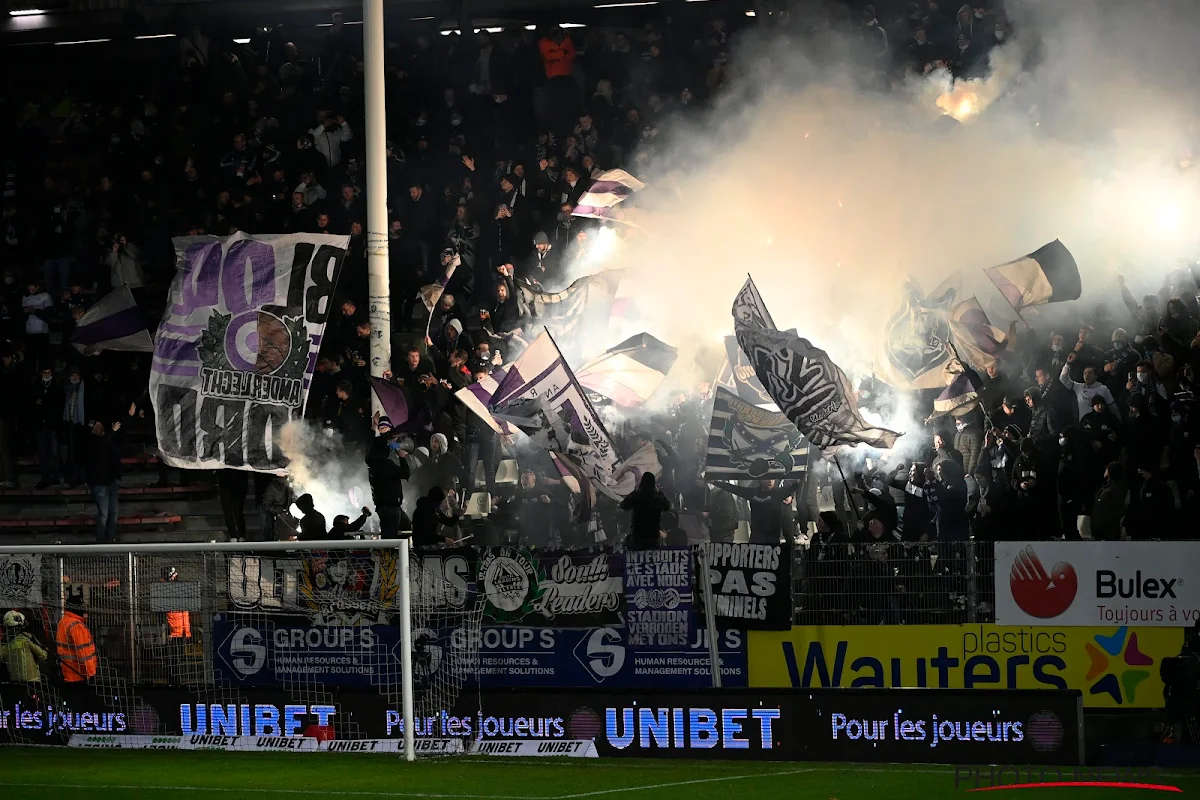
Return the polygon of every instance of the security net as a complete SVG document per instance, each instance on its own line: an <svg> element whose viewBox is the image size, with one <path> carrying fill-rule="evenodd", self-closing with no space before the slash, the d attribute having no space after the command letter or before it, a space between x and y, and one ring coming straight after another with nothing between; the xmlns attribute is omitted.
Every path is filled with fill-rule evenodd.
<svg viewBox="0 0 1200 800"><path fill-rule="evenodd" d="M61 548L45 555L0 554L0 614L13 609L25 617L23 627L3 627L0 655L6 654L20 638L39 646L49 655L33 677L12 668L13 658L0 658L0 742L63 744L74 733L240 737L309 736L323 741L402 737L402 685L399 552L395 547L367 549L357 542L353 549L254 551L175 550L168 553L93 554L86 548ZM482 609L464 565L428 562L412 554L410 577L414 713L417 737L438 737L442 732L420 721L478 711L476 669ZM21 711L40 713L39 723L17 726ZM95 656L80 642L90 637Z"/></svg>

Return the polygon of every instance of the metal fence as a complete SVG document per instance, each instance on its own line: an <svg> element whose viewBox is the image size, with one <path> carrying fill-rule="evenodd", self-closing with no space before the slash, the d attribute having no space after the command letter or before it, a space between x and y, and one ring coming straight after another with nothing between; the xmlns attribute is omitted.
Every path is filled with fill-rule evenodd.
<svg viewBox="0 0 1200 800"><path fill-rule="evenodd" d="M799 625L957 624L994 621L994 543L971 541L956 543L910 543L887 540L876 544L850 544L835 546L798 545L794 550L793 587L794 622Z"/></svg>

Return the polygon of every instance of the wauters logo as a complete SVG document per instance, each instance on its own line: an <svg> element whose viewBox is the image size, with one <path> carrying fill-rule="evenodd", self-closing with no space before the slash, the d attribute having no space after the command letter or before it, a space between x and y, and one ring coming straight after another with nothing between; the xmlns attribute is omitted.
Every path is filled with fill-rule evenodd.
<svg viewBox="0 0 1200 800"><path fill-rule="evenodd" d="M1086 643L1085 648L1090 660L1090 665L1085 677L1090 684L1089 694L1109 694L1118 705L1134 703L1138 686L1150 677L1154 659L1139 650L1137 633L1129 630L1127 626L1122 626L1109 636L1097 634L1092 642Z"/></svg>
<svg viewBox="0 0 1200 800"><path fill-rule="evenodd" d="M1051 619L1064 613L1072 604L1078 591L1078 577L1074 567L1067 561L1058 561L1048 571L1043 565L1033 547L1029 546L1017 554L1010 572L1010 589L1013 600L1020 609L1030 616L1040 619Z"/></svg>
<svg viewBox="0 0 1200 800"><path fill-rule="evenodd" d="M481 562L479 568L479 583L486 598L485 616L498 621L516 621L522 619L532 611L535 603L545 593L542 586L545 576L540 567L537 555L532 550L502 547L488 552Z"/></svg>

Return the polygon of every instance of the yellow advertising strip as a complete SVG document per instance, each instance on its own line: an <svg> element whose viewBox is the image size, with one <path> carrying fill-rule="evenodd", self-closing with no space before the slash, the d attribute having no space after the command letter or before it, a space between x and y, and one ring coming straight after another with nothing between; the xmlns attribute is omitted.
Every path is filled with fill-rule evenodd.
<svg viewBox="0 0 1200 800"><path fill-rule="evenodd" d="M1179 654L1184 638L1183 628L1125 626L1106 628L1064 627L1060 628L983 625L930 625L926 626L828 626L794 627L789 631L753 631L749 633L749 682L751 687L844 688L868 687L891 688L1080 689L1086 708L1163 708L1163 685L1158 674L1161 658Z"/></svg>

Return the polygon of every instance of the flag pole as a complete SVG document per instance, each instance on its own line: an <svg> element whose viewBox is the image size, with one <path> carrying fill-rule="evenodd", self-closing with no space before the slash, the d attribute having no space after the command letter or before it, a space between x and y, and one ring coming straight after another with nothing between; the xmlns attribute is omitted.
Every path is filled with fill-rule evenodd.
<svg viewBox="0 0 1200 800"><path fill-rule="evenodd" d="M853 492L848 482L836 453L836 450L832 457L832 459L836 465L848 497L850 501L855 514L856 520L861 523L862 519L857 504L852 498Z"/></svg>

